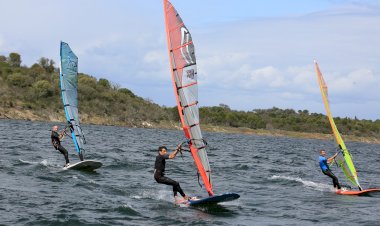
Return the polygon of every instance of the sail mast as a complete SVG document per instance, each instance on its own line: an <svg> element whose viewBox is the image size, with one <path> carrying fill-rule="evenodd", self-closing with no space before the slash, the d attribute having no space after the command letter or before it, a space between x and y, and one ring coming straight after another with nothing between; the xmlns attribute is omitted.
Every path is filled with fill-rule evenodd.
<svg viewBox="0 0 380 226"><path fill-rule="evenodd" d="M198 93L197 80L197 74L196 61L194 53L194 47L191 36L178 13L168 0L163 0L165 20L167 41L172 77L174 90L176 98L177 106L183 129L185 135L189 140L190 151L194 160L199 173L205 186L206 190L211 197L214 194L212 190L211 173L206 150L206 144L202 136L199 124Z"/></svg>
<svg viewBox="0 0 380 226"><path fill-rule="evenodd" d="M357 173L351 157L351 155L346 147L344 142L337 128L333 118L332 115L329 104L328 95L328 88L326 83L319 68L318 64L314 59L314 63L318 79L319 86L321 91L322 97L327 114L334 136L336 142L341 148L343 152L343 156L345 160L345 164L342 159L338 159L338 162L340 167L349 181L354 185L358 187L361 191L361 187L359 183ZM348 167L348 171L346 167L346 165Z"/></svg>

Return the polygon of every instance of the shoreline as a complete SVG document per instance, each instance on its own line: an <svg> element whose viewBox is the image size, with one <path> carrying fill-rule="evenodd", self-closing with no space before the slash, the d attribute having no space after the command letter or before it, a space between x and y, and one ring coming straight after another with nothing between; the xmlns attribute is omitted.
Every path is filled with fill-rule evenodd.
<svg viewBox="0 0 380 226"><path fill-rule="evenodd" d="M291 131L280 130L276 129L271 130L261 129L254 129L246 128L238 127L240 128L226 127L222 127L220 131L218 131L214 128L220 128L219 126L215 126L203 125L204 131L213 132L222 132L227 133L255 135L261 136L284 137L295 138L310 139L327 140L334 141L334 138L333 134L311 133ZM341 135L344 137L344 141L355 142L367 143L372 144L380 144L380 138L372 137L360 137L352 135ZM211 128L204 128L209 127Z"/></svg>
<svg viewBox="0 0 380 226"><path fill-rule="evenodd" d="M333 134L312 133L289 131L274 129L270 130L266 129L254 129L243 127L233 127L209 125L204 123L201 127L203 131L210 132L253 135L279 137L300 138L305 139L334 140ZM87 125L93 125L116 126L136 128L168 129L173 130L181 130L180 123L176 123L171 121L161 121L157 123L146 121L137 121L132 124L130 123L124 123L108 118L95 117L84 114L83 113L81 119L83 120L82 124ZM25 112L25 111L14 111L9 114L5 114L4 112L0 112L0 119L45 122L56 122L62 123L67 120L61 114L55 113L51 114L46 117L39 116L30 111ZM380 144L380 138L374 137L362 137L351 135L342 135L346 141L367 143L372 144Z"/></svg>

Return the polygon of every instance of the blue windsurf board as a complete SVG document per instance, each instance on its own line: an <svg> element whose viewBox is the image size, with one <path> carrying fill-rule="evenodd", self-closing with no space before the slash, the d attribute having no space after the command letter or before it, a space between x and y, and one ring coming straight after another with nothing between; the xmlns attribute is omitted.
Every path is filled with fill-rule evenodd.
<svg viewBox="0 0 380 226"><path fill-rule="evenodd" d="M238 199L240 196L239 194L233 193L223 193L225 194L211 196L204 198L197 198L199 197L190 198L189 200L185 200L182 202L177 203L179 204L184 204L193 206L196 205L211 205L223 202L226 202Z"/></svg>

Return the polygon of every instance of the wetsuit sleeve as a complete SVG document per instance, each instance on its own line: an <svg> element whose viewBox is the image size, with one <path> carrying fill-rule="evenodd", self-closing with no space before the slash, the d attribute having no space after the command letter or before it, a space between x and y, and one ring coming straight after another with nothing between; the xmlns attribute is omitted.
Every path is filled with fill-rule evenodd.
<svg viewBox="0 0 380 226"><path fill-rule="evenodd" d="M169 159L169 154L166 154L162 157L165 159Z"/></svg>

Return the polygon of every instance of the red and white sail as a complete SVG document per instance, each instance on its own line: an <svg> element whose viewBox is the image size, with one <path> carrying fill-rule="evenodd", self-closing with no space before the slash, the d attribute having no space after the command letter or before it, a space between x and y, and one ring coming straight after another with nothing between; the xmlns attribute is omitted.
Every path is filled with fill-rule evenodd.
<svg viewBox="0 0 380 226"><path fill-rule="evenodd" d="M181 18L173 6L168 0L163 0L166 26L166 31L169 55L172 77L176 99L179 113L184 133L190 142L190 150L195 162L197 168L207 191L210 196L214 194L212 189L211 172L206 150L207 148L201 132L199 120L198 95L197 70L194 50L194 46L190 32L188 31Z"/></svg>

